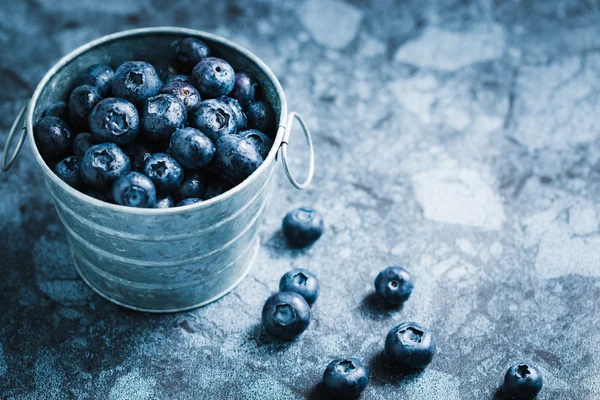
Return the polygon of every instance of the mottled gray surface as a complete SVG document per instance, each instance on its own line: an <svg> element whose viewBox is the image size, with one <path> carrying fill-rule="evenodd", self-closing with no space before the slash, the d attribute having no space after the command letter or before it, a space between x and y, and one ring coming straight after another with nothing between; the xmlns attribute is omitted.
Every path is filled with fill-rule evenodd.
<svg viewBox="0 0 600 400"><path fill-rule="evenodd" d="M256 266L234 293L203 309L174 315L148 315L124 310L97 297L75 274L65 237L28 147L11 172L0 176L0 250L2 278L0 282L0 398L27 399L274 399L319 398L317 385L325 365L334 357L355 355L369 364L372 381L362 398L433 400L492 399L507 367L514 361L533 360L544 374L545 386L540 399L600 399L600 246L598 197L600 193L600 6L597 0L515 1L308 1L256 2L251 8L242 1L211 1L129 0L0 1L0 128L3 140L14 116L46 70L64 53L98 36L123 29L155 25L179 25L210 31L239 42L264 59L281 79L291 108L300 111L313 129L318 165L312 189L297 193L279 172L278 186L261 233L263 244ZM308 267L321 278L322 294L314 308L311 326L298 340L285 345L271 340L260 328L260 310L265 299L276 289L279 276L293 267ZM435 330L439 351L432 365L423 373L405 377L392 374L380 354L387 330L404 320L415 320ZM328 224L325 236L309 251L292 251L285 246L278 228L284 212L304 203L322 210ZM413 296L401 311L384 309L372 295L372 282L379 269L391 263L406 264L417 280ZM296 167L301 168L303 146L295 146Z"/></svg>

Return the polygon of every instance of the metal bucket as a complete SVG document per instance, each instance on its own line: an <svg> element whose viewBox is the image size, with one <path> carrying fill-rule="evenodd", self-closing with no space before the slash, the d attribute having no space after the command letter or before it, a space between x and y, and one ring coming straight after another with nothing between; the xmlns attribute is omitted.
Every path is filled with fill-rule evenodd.
<svg viewBox="0 0 600 400"><path fill-rule="evenodd" d="M273 188L273 174L279 151L286 174L294 186L303 190L312 180L314 157L310 133L297 113L287 113L286 99L277 78L262 61L246 49L215 35L184 28L162 27L132 30L109 35L82 46L61 59L42 79L28 104L19 114L9 134L2 157L2 170L9 170L22 146L26 132L36 160L42 170L59 216L66 230L76 268L83 280L101 296L122 306L147 312L175 312L203 306L227 294L245 277L251 267L259 249L258 229ZM278 129L273 147L262 165L248 179L220 196L190 206L165 209L138 209L102 202L73 189L56 176L43 160L35 144L32 127L46 107L56 101L67 98L77 76L85 67L98 63L116 65L128 60L144 60L157 65L164 64L164 56L172 52L172 42L183 37L196 37L206 42L217 56L224 58L237 70L247 71L256 77L262 86L266 100L273 106L278 122ZM294 117L301 123L309 149L309 172L304 182L295 181L286 162L288 140ZM8 155L16 131L20 133L15 150Z"/></svg>

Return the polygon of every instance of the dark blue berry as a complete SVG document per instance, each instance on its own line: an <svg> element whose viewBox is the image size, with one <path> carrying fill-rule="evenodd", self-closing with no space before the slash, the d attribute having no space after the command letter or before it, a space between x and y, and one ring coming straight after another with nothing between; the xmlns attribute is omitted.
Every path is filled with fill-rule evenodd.
<svg viewBox="0 0 600 400"><path fill-rule="evenodd" d="M146 159L144 170L144 174L150 178L154 184L158 192L162 194L171 193L179 187L183 181L184 177L184 170L180 165L171 155L164 153L157 153L150 156Z"/></svg>
<svg viewBox="0 0 600 400"><path fill-rule="evenodd" d="M83 189L83 182L81 178L80 171L80 162L78 158L74 156L70 156L58 162L55 167L54 170L57 176L66 183L72 187L79 190Z"/></svg>
<svg viewBox="0 0 600 400"><path fill-rule="evenodd" d="M197 171L186 171L184 180L179 188L174 192L173 196L177 201L181 201L188 198L204 198L204 179L202 175Z"/></svg>
<svg viewBox="0 0 600 400"><path fill-rule="evenodd" d="M230 184L221 180L214 180L205 186L204 197L207 200L219 196L227 191L231 188Z"/></svg>
<svg viewBox="0 0 600 400"><path fill-rule="evenodd" d="M198 62L191 72L192 82L198 90L203 98L215 98L223 95L227 95L233 90L235 79L235 74L233 69L230 64L220 58L208 57Z"/></svg>
<svg viewBox="0 0 600 400"><path fill-rule="evenodd" d="M210 48L202 41L195 38L187 38L179 41L176 46L175 63L179 69L185 72L189 72L202 60L210 56Z"/></svg>
<svg viewBox="0 0 600 400"><path fill-rule="evenodd" d="M223 102L217 99L211 99L200 102L198 106L190 116L190 125L200 130L215 143L222 135L233 134L237 132L236 118L229 106Z"/></svg>
<svg viewBox="0 0 600 400"><path fill-rule="evenodd" d="M89 116L89 123L91 132L95 140L99 142L112 142L121 145L125 145L134 141L138 135L140 126L138 112L134 105L130 102L126 100L118 98L106 98L98 103Z"/></svg>
<svg viewBox="0 0 600 400"><path fill-rule="evenodd" d="M121 176L130 172L130 160L122 150L115 144L110 142L92 146L86 151L81 164L81 176L88 187L98 190L109 190L113 182Z"/></svg>
<svg viewBox="0 0 600 400"><path fill-rule="evenodd" d="M294 292L302 296L310 306L319 298L320 285L316 276L309 271L305 269L298 268L290 271L282 276L279 283L279 292Z"/></svg>
<svg viewBox="0 0 600 400"><path fill-rule="evenodd" d="M369 382L369 373L361 361L355 358L334 359L326 368L323 375L322 384L325 391L338 398L351 398L359 396L365 389Z"/></svg>
<svg viewBox="0 0 600 400"><path fill-rule="evenodd" d="M301 207L288 212L282 221L282 230L285 237L290 245L298 248L305 247L310 245L320 238L324 230L324 222L321 214L317 211L307 207Z"/></svg>
<svg viewBox="0 0 600 400"><path fill-rule="evenodd" d="M175 82L168 83L162 87L159 93L164 94L168 94L173 96L180 100L186 109L186 111L191 112L197 107L201 100L200 94L192 84L188 82L180 81L173 81Z"/></svg>
<svg viewBox="0 0 600 400"><path fill-rule="evenodd" d="M398 266L390 266L380 272L375 280L375 289L377 294L387 303L391 305L399 305L405 302L411 295L414 285L411 274L403 268Z"/></svg>
<svg viewBox="0 0 600 400"><path fill-rule="evenodd" d="M183 200L177 204L177 207L185 206L202 202L202 200L198 198L188 198Z"/></svg>
<svg viewBox="0 0 600 400"><path fill-rule="evenodd" d="M436 341L431 331L420 326L413 322L407 322L401 324L390 330L386 338L385 345L385 352L393 363L400 369L405 371L425 368L432 360L436 349Z"/></svg>
<svg viewBox="0 0 600 400"><path fill-rule="evenodd" d="M249 75L245 73L241 72L235 74L235 80L234 87L230 95L232 97L238 100L241 106L246 110L251 103L257 100L260 95L260 87L258 83L254 78Z"/></svg>
<svg viewBox="0 0 600 400"><path fill-rule="evenodd" d="M95 190L97 189L88 189L86 193L87 195L96 199L102 201L109 203L114 203L109 189Z"/></svg>
<svg viewBox="0 0 600 400"><path fill-rule="evenodd" d="M180 163L184 168L191 169L199 169L209 164L213 159L215 152L215 147L212 141L200 131L194 128L187 127L175 131L171 137L170 144L170 149L172 154Z"/></svg>
<svg viewBox="0 0 600 400"><path fill-rule="evenodd" d="M103 97L109 95L111 89L111 85L114 74L113 69L109 66L105 64L97 64L89 67L84 71L80 77L80 84L88 84L97 87Z"/></svg>
<svg viewBox="0 0 600 400"><path fill-rule="evenodd" d="M176 130L184 127L187 120L187 113L185 107L182 102L174 96L166 94L160 94L146 100L140 112L141 124L143 133L147 138L157 142L166 142Z"/></svg>
<svg viewBox="0 0 600 400"><path fill-rule="evenodd" d="M59 160L69 155L71 152L73 141L73 136L66 124L61 118L49 116L40 119L34 126L34 135L38 149L43 158L47 160Z"/></svg>
<svg viewBox="0 0 600 400"><path fill-rule="evenodd" d="M112 92L115 97L123 98L133 103L140 104L145 100L157 94L163 84L158 74L153 66L147 62L139 61L129 61L120 65L115 72L111 86Z"/></svg>
<svg viewBox="0 0 600 400"><path fill-rule="evenodd" d="M88 130L88 117L96 105L101 101L102 97L101 93L95 86L89 85L82 85L75 88L72 92L69 99L69 120L74 127L80 130Z"/></svg>
<svg viewBox="0 0 600 400"><path fill-rule="evenodd" d="M247 128L247 119L245 114L241 106L237 100L233 98L226 96L222 96L217 99L228 105L231 109L235 118L236 124L236 131L241 132Z"/></svg>
<svg viewBox="0 0 600 400"><path fill-rule="evenodd" d="M132 170L139 172L143 172L147 158L151 155L155 153L159 152L159 147L156 143L146 140L137 140L127 146L124 150L128 157L130 158Z"/></svg>
<svg viewBox="0 0 600 400"><path fill-rule="evenodd" d="M168 195L168 196L161 197L157 198L157 199L153 207L154 208L168 208L175 207L176 203L172 196Z"/></svg>
<svg viewBox="0 0 600 400"><path fill-rule="evenodd" d="M169 83L178 82L185 82L192 83L192 77L188 75L178 74L174 75L169 76L165 82L165 85L168 85Z"/></svg>
<svg viewBox="0 0 600 400"><path fill-rule="evenodd" d="M59 101L52 104L45 109L41 117L51 116L61 118L64 122L69 120L68 112L69 112L67 103L63 101Z"/></svg>
<svg viewBox="0 0 600 400"><path fill-rule="evenodd" d="M291 339L298 336L307 329L310 323L310 307L303 297L293 292L278 292L269 297L264 306L262 312L262 323L266 330L273 335L285 339Z"/></svg>
<svg viewBox="0 0 600 400"><path fill-rule="evenodd" d="M504 384L505 391L514 398L522 400L529 400L535 398L542 388L543 382L541 372L533 365L529 363L521 363L513 365L509 368L505 375Z"/></svg>
<svg viewBox="0 0 600 400"><path fill-rule="evenodd" d="M144 208L150 208L155 204L156 198L156 191L153 182L146 176L137 172L130 172L118 178L112 185L112 199L118 204L131 207Z"/></svg>
<svg viewBox="0 0 600 400"><path fill-rule="evenodd" d="M239 133L239 135L247 138L252 141L263 158L266 159L273 145L273 140L266 134L255 129L250 129Z"/></svg>
<svg viewBox="0 0 600 400"><path fill-rule="evenodd" d="M235 185L240 183L252 174L262 163L263 159L253 143L249 140L238 135L223 135L218 140L216 144L216 152L211 167L218 175Z"/></svg>
<svg viewBox="0 0 600 400"><path fill-rule="evenodd" d="M247 110L246 114L248 122L248 128L252 129L256 129L267 134L272 137L274 136L275 126L275 115L270 105L262 101L255 101L250 104Z"/></svg>
<svg viewBox="0 0 600 400"><path fill-rule="evenodd" d="M93 145L98 143L94 139L92 134L87 132L83 132L76 135L73 141L73 152L77 157L81 159L84 155L87 150Z"/></svg>

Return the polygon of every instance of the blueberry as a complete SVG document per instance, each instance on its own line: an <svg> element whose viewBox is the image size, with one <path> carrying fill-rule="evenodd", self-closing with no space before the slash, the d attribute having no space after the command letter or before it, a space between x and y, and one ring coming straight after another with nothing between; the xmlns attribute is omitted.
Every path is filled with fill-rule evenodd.
<svg viewBox="0 0 600 400"><path fill-rule="evenodd" d="M62 160L57 163L54 169L55 172L58 177L72 187L76 189L81 190L83 186L83 182L81 178L80 171L80 163L78 158L74 156L70 156Z"/></svg>
<svg viewBox="0 0 600 400"><path fill-rule="evenodd" d="M290 271L283 275L279 283L279 291L284 292L294 292L302 296L310 306L315 303L319 295L320 285L316 276L307 270L298 268Z"/></svg>
<svg viewBox="0 0 600 400"><path fill-rule="evenodd" d="M227 191L232 187L229 183L219 180L214 180L205 186L204 197L207 200L219 196Z"/></svg>
<svg viewBox="0 0 600 400"><path fill-rule="evenodd" d="M59 160L69 155L72 149L73 137L66 123L58 117L47 116L40 119L34 126L34 135L36 140L36 144L43 158L49 160Z"/></svg>
<svg viewBox="0 0 600 400"><path fill-rule="evenodd" d="M203 198L204 194L204 179L202 175L197 171L189 171L185 173L185 178L180 187L174 192L174 197L177 201L181 201L188 198Z"/></svg>
<svg viewBox="0 0 600 400"><path fill-rule="evenodd" d="M176 203L172 196L168 195L170 196L166 196L157 198L153 208L168 208L175 207Z"/></svg>
<svg viewBox="0 0 600 400"><path fill-rule="evenodd" d="M211 165L212 169L223 178L235 185L240 183L253 173L262 163L263 159L253 143L249 140L238 135L223 135L218 140L216 144L216 152Z"/></svg>
<svg viewBox="0 0 600 400"><path fill-rule="evenodd" d="M86 69L80 77L80 84L88 84L97 87L100 92L102 96L106 96L110 94L111 85L114 74L113 69L109 66L105 64L97 64L91 66Z"/></svg>
<svg viewBox="0 0 600 400"><path fill-rule="evenodd" d="M193 84L199 91L203 98L215 98L224 95L228 95L233 89L235 81L235 74L233 69L230 64L219 58L209 57L202 60L193 68L191 76Z"/></svg>
<svg viewBox="0 0 600 400"><path fill-rule="evenodd" d="M151 179L159 193L171 193L179 187L183 181L184 177L184 171L180 165L171 155L164 153L157 153L148 157L145 162L144 171L145 175Z"/></svg>
<svg viewBox="0 0 600 400"><path fill-rule="evenodd" d="M185 206L198 203L202 201L201 199L197 198L188 198L183 200L177 204L177 207Z"/></svg>
<svg viewBox="0 0 600 400"><path fill-rule="evenodd" d="M85 153L92 145L97 144L93 137L92 133L83 132L76 135L73 141L73 152L78 158L82 159Z"/></svg>
<svg viewBox="0 0 600 400"><path fill-rule="evenodd" d="M130 160L122 150L115 144L110 142L92 146L86 151L81 164L81 175L84 181L91 189L102 190L108 190L114 181L123 175L127 174L130 170Z"/></svg>
<svg viewBox="0 0 600 400"><path fill-rule="evenodd" d="M191 169L198 169L204 167L212 161L215 153L215 147L212 141L200 131L194 128L187 127L178 130L173 133L170 142L170 149L172 154L180 163L184 168Z"/></svg>
<svg viewBox="0 0 600 400"><path fill-rule="evenodd" d="M380 272L375 279L375 289L377 294L387 303L391 305L399 305L405 302L411 295L414 285L411 274L403 268L398 266L390 266Z"/></svg>
<svg viewBox="0 0 600 400"><path fill-rule="evenodd" d="M189 72L194 68L197 63L206 58L209 57L211 52L209 47L201 40L194 38L187 38L179 41L176 46L175 63L182 71Z"/></svg>
<svg viewBox="0 0 600 400"><path fill-rule="evenodd" d="M148 157L153 154L159 152L158 147L155 143L150 141L144 140L137 140L127 146L124 150L128 157L130 158L132 170L143 173L145 163Z"/></svg>
<svg viewBox="0 0 600 400"><path fill-rule="evenodd" d="M150 208L155 204L156 198L156 191L153 182L146 176L137 172L130 172L119 177L112 185L112 197L117 204L131 207L144 208Z"/></svg>
<svg viewBox="0 0 600 400"><path fill-rule="evenodd" d="M262 132L258 130L254 129L250 129L239 133L239 135L247 138L252 141L263 158L266 159L273 145L273 140L269 136Z"/></svg>
<svg viewBox="0 0 600 400"><path fill-rule="evenodd" d="M72 92L69 99L69 120L74 127L81 130L86 130L88 127L88 118L95 106L99 103L102 98L100 91L95 86L89 85L82 85L75 88Z"/></svg>
<svg viewBox="0 0 600 400"><path fill-rule="evenodd" d="M174 96L180 100L185 107L187 112L191 112L197 107L201 100L200 94L192 84L188 82L180 81L173 81L175 82L168 83L162 87L159 93L164 94L168 94Z"/></svg>
<svg viewBox="0 0 600 400"><path fill-rule="evenodd" d="M294 292L278 292L269 297L264 306L262 312L262 323L266 330L273 335L285 339L291 339L299 335L306 330L310 323L310 307L303 297Z"/></svg>
<svg viewBox="0 0 600 400"><path fill-rule="evenodd" d="M242 73L236 73L235 76L234 88L230 94L230 96L238 100L241 106L245 109L249 106L251 102L257 101L260 94L260 87L258 83L254 78L249 75L245 73L241 72Z"/></svg>
<svg viewBox="0 0 600 400"><path fill-rule="evenodd" d="M137 110L133 104L126 100L118 98L106 98L98 103L89 116L89 126L95 140L102 142L106 141L115 143L119 145L125 145L134 141L138 135L139 131L139 118Z"/></svg>
<svg viewBox="0 0 600 400"><path fill-rule="evenodd" d="M307 207L301 207L288 212L282 221L282 231L289 244L298 248L305 247L310 245L320 238L324 230L324 222L321 214L317 211Z"/></svg>
<svg viewBox="0 0 600 400"><path fill-rule="evenodd" d="M176 75L171 75L166 79L165 84L169 84L171 83L180 81L183 82L191 83L191 77L190 75L180 74L174 74Z"/></svg>
<svg viewBox="0 0 600 400"><path fill-rule="evenodd" d="M436 341L431 331L420 326L413 322L407 322L401 324L390 330L386 338L385 345L385 352L400 370L410 370L423 369L432 361L436 347Z"/></svg>
<svg viewBox="0 0 600 400"><path fill-rule="evenodd" d="M230 107L233 113L235 119L236 125L236 131L241 132L247 128L247 118L241 106L237 100L227 96L222 96L217 99L220 100L226 104Z"/></svg>
<svg viewBox="0 0 600 400"><path fill-rule="evenodd" d="M361 361L355 358L345 358L333 360L324 371L322 382L323 388L332 395L339 398L351 398L359 396L365 389L369 382L369 373Z"/></svg>
<svg viewBox="0 0 600 400"><path fill-rule="evenodd" d="M236 126L236 119L234 113L228 105L217 99L211 99L200 102L198 106L190 116L190 125L200 130L215 143L222 135L233 134L237 133Z"/></svg>
<svg viewBox="0 0 600 400"><path fill-rule="evenodd" d="M135 104L141 104L144 100L157 94L163 84L155 69L151 64L141 61L128 61L120 65L115 72L111 86L112 92L115 97L123 98Z"/></svg>
<svg viewBox="0 0 600 400"><path fill-rule="evenodd" d="M63 101L59 101L52 104L46 108L42 114L42 117L51 116L60 118L64 121L69 121L68 112L69 112L67 103Z"/></svg>
<svg viewBox="0 0 600 400"><path fill-rule="evenodd" d="M185 107L180 100L174 96L166 94L160 94L146 100L140 112L141 124L143 133L147 138L157 142L164 142L169 140L173 132L184 127L187 119L187 113Z"/></svg>
<svg viewBox="0 0 600 400"><path fill-rule="evenodd" d="M275 115L270 105L262 101L255 101L250 104L246 113L248 121L248 128L252 129L256 129L267 134L272 137L274 136L275 120Z"/></svg>
<svg viewBox="0 0 600 400"><path fill-rule="evenodd" d="M505 375L504 384L505 391L514 398L519 399L527 400L535 398L542 388L543 382L541 372L533 365L529 363L520 363L514 365L509 368Z"/></svg>
<svg viewBox="0 0 600 400"><path fill-rule="evenodd" d="M114 203L114 202L112 198L110 190L106 189L98 190L91 189L87 189L89 190L86 193L87 195L96 199L102 201L109 203Z"/></svg>

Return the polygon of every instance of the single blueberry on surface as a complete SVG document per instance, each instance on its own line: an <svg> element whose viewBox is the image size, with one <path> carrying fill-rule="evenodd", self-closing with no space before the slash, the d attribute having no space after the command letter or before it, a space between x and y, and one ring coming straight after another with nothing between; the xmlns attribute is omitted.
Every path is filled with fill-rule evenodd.
<svg viewBox="0 0 600 400"><path fill-rule="evenodd" d="M60 118L64 121L69 121L69 112L67 103L63 101L59 101L52 104L47 107L42 114L42 117L51 116Z"/></svg>
<svg viewBox="0 0 600 400"><path fill-rule="evenodd" d="M198 198L188 198L183 200L177 204L177 207L185 206L193 204L200 203L202 200Z"/></svg>
<svg viewBox="0 0 600 400"><path fill-rule="evenodd" d="M88 117L96 105L102 100L102 96L99 90L95 86L89 85L82 85L75 88L72 92L70 96L68 105L69 109L69 120L74 127L80 130L86 130L88 127Z"/></svg>
<svg viewBox="0 0 600 400"><path fill-rule="evenodd" d="M40 153L45 160L59 160L68 156L72 152L73 136L66 123L61 118L49 116L40 119L34 126L34 135L37 147Z"/></svg>
<svg viewBox="0 0 600 400"><path fill-rule="evenodd" d="M234 88L230 94L230 96L238 100L241 106L246 110L251 103L257 100L260 95L260 87L257 81L253 77L248 74L242 72L240 73L236 73L235 76Z"/></svg>
<svg viewBox="0 0 600 400"><path fill-rule="evenodd" d="M175 74L167 77L165 84L168 84L179 81L191 83L191 77L190 75L180 74Z"/></svg>
<svg viewBox="0 0 600 400"><path fill-rule="evenodd" d="M319 295L320 289L320 285L316 276L309 271L305 269L298 268L290 271L283 275L280 280L279 287L279 292L294 292L302 296L306 301L310 305L314 304Z"/></svg>
<svg viewBox="0 0 600 400"><path fill-rule="evenodd" d="M215 147L212 141L200 131L194 128L187 127L176 130L171 137L170 144L170 149L172 154L180 163L184 168L191 169L199 169L209 164L213 159L215 152Z"/></svg>
<svg viewBox="0 0 600 400"><path fill-rule="evenodd" d="M263 158L265 160L273 145L273 140L266 134L255 129L250 129L239 133L239 135L247 138L252 141Z"/></svg>
<svg viewBox="0 0 600 400"><path fill-rule="evenodd" d="M269 297L264 306L262 312L262 323L266 330L273 335L283 339L291 339L296 337L306 330L310 323L310 307L303 297L296 293L290 292L278 292Z"/></svg>
<svg viewBox="0 0 600 400"><path fill-rule="evenodd" d="M188 82L180 81L173 81L175 82L168 83L162 87L159 93L171 95L175 97L182 102L187 112L191 112L197 107L201 100L200 94L192 84Z"/></svg>
<svg viewBox="0 0 600 400"><path fill-rule="evenodd" d="M120 65L115 72L111 85L112 94L116 97L122 98L136 104L140 104L145 100L157 94L163 84L156 70L151 64L141 61L128 61Z"/></svg>
<svg viewBox="0 0 600 400"><path fill-rule="evenodd" d="M180 70L184 72L189 72L202 60L210 56L210 48L201 40L194 38L187 38L176 42L175 63Z"/></svg>
<svg viewBox="0 0 600 400"><path fill-rule="evenodd" d="M80 77L80 84L88 84L97 87L103 97L109 95L111 89L111 85L114 74L113 69L109 66L105 64L97 64L86 68Z"/></svg>
<svg viewBox="0 0 600 400"><path fill-rule="evenodd" d="M262 101L256 101L251 103L248 107L246 114L248 122L248 128L252 129L256 129L272 137L274 136L275 130L275 115L270 105Z"/></svg>
<svg viewBox="0 0 600 400"><path fill-rule="evenodd" d="M505 391L514 398L521 400L529 400L535 398L541 390L543 385L543 381L541 373L535 366L529 363L519 363L510 367L506 372L503 386Z"/></svg>
<svg viewBox="0 0 600 400"><path fill-rule="evenodd" d="M235 81L235 74L233 69L229 63L219 58L211 57L207 57L196 64L192 71L192 82L198 90L203 98L215 98L224 95L228 95L233 89Z"/></svg>
<svg viewBox="0 0 600 400"><path fill-rule="evenodd" d="M156 191L153 182L146 176L137 172L130 172L119 177L112 185L112 199L118 204L131 207L144 208L150 208L155 204L156 198Z"/></svg>
<svg viewBox="0 0 600 400"><path fill-rule="evenodd" d="M375 279L375 289L377 294L387 303L391 305L399 305L405 302L410 296L414 287L414 283L411 274L404 268L397 266L390 266L380 272Z"/></svg>
<svg viewBox="0 0 600 400"><path fill-rule="evenodd" d="M301 207L288 212L282 221L282 229L284 236L290 245L298 248L305 247L310 245L320 238L324 230L324 222L320 213L312 208L306 207Z"/></svg>
<svg viewBox="0 0 600 400"><path fill-rule="evenodd" d="M355 358L334 359L326 368L323 375L322 384L325 391L338 398L353 398L360 395L368 385L369 381L369 373L361 361Z"/></svg>
<svg viewBox="0 0 600 400"><path fill-rule="evenodd" d="M197 171L185 171L185 178L179 188L175 191L173 195L176 201L181 201L188 198L203 198L204 194L204 179L202 175Z"/></svg>
<svg viewBox="0 0 600 400"><path fill-rule="evenodd" d="M237 100L233 98L226 96L222 96L217 99L220 100L226 104L230 107L233 113L236 123L236 131L241 132L247 128L247 119L245 114L241 106Z"/></svg>
<svg viewBox="0 0 600 400"><path fill-rule="evenodd" d="M385 345L385 352L393 363L400 369L406 371L421 369L425 368L432 360L436 349L436 341L431 331L413 322L407 322L401 324L390 330L386 338Z"/></svg>
<svg viewBox="0 0 600 400"><path fill-rule="evenodd" d="M175 207L176 205L174 198L172 196L168 195L169 196L159 197L157 198L153 208L168 208Z"/></svg>
<svg viewBox="0 0 600 400"><path fill-rule="evenodd" d="M174 96L167 94L160 94L146 100L140 112L141 123L142 131L146 138L158 142L164 142L169 140L171 136L176 130L184 127L187 120L187 113L185 107L181 101Z"/></svg>
<svg viewBox="0 0 600 400"><path fill-rule="evenodd" d="M173 192L180 186L184 179L184 170L180 165L171 155L164 153L157 153L150 156L146 159L144 170L144 174L150 178L156 187L158 193L164 194Z"/></svg>
<svg viewBox="0 0 600 400"><path fill-rule="evenodd" d="M215 143L222 135L233 134L237 133L237 128L235 116L229 106L223 102L217 99L210 99L199 102L198 106L191 114L189 122L191 126L200 130Z"/></svg>
<svg viewBox="0 0 600 400"><path fill-rule="evenodd" d="M130 160L126 155L116 144L108 142L92 146L86 152L81 163L81 175L83 180L87 186L98 191L109 190L112 183L121 176L130 172Z"/></svg>
<svg viewBox="0 0 600 400"><path fill-rule="evenodd" d="M73 152L77 157L81 159L84 155L87 150L93 145L98 143L94 139L92 134L88 132L83 132L76 135L73 141Z"/></svg>
<svg viewBox="0 0 600 400"><path fill-rule="evenodd" d="M240 183L252 174L262 163L263 159L253 143L249 140L238 135L223 135L218 140L216 144L216 150L211 167L218 175L235 185Z"/></svg>
<svg viewBox="0 0 600 400"><path fill-rule="evenodd" d="M81 178L80 171L80 162L78 158L74 156L70 156L58 162L55 167L54 170L57 176L66 183L72 187L79 190L83 189L83 182Z"/></svg>
<svg viewBox="0 0 600 400"><path fill-rule="evenodd" d="M121 145L125 145L134 141L138 135L140 126L139 117L137 110L133 104L126 100L118 98L106 98L99 102L92 111L89 117L89 126L95 140L99 142L112 142Z"/></svg>

